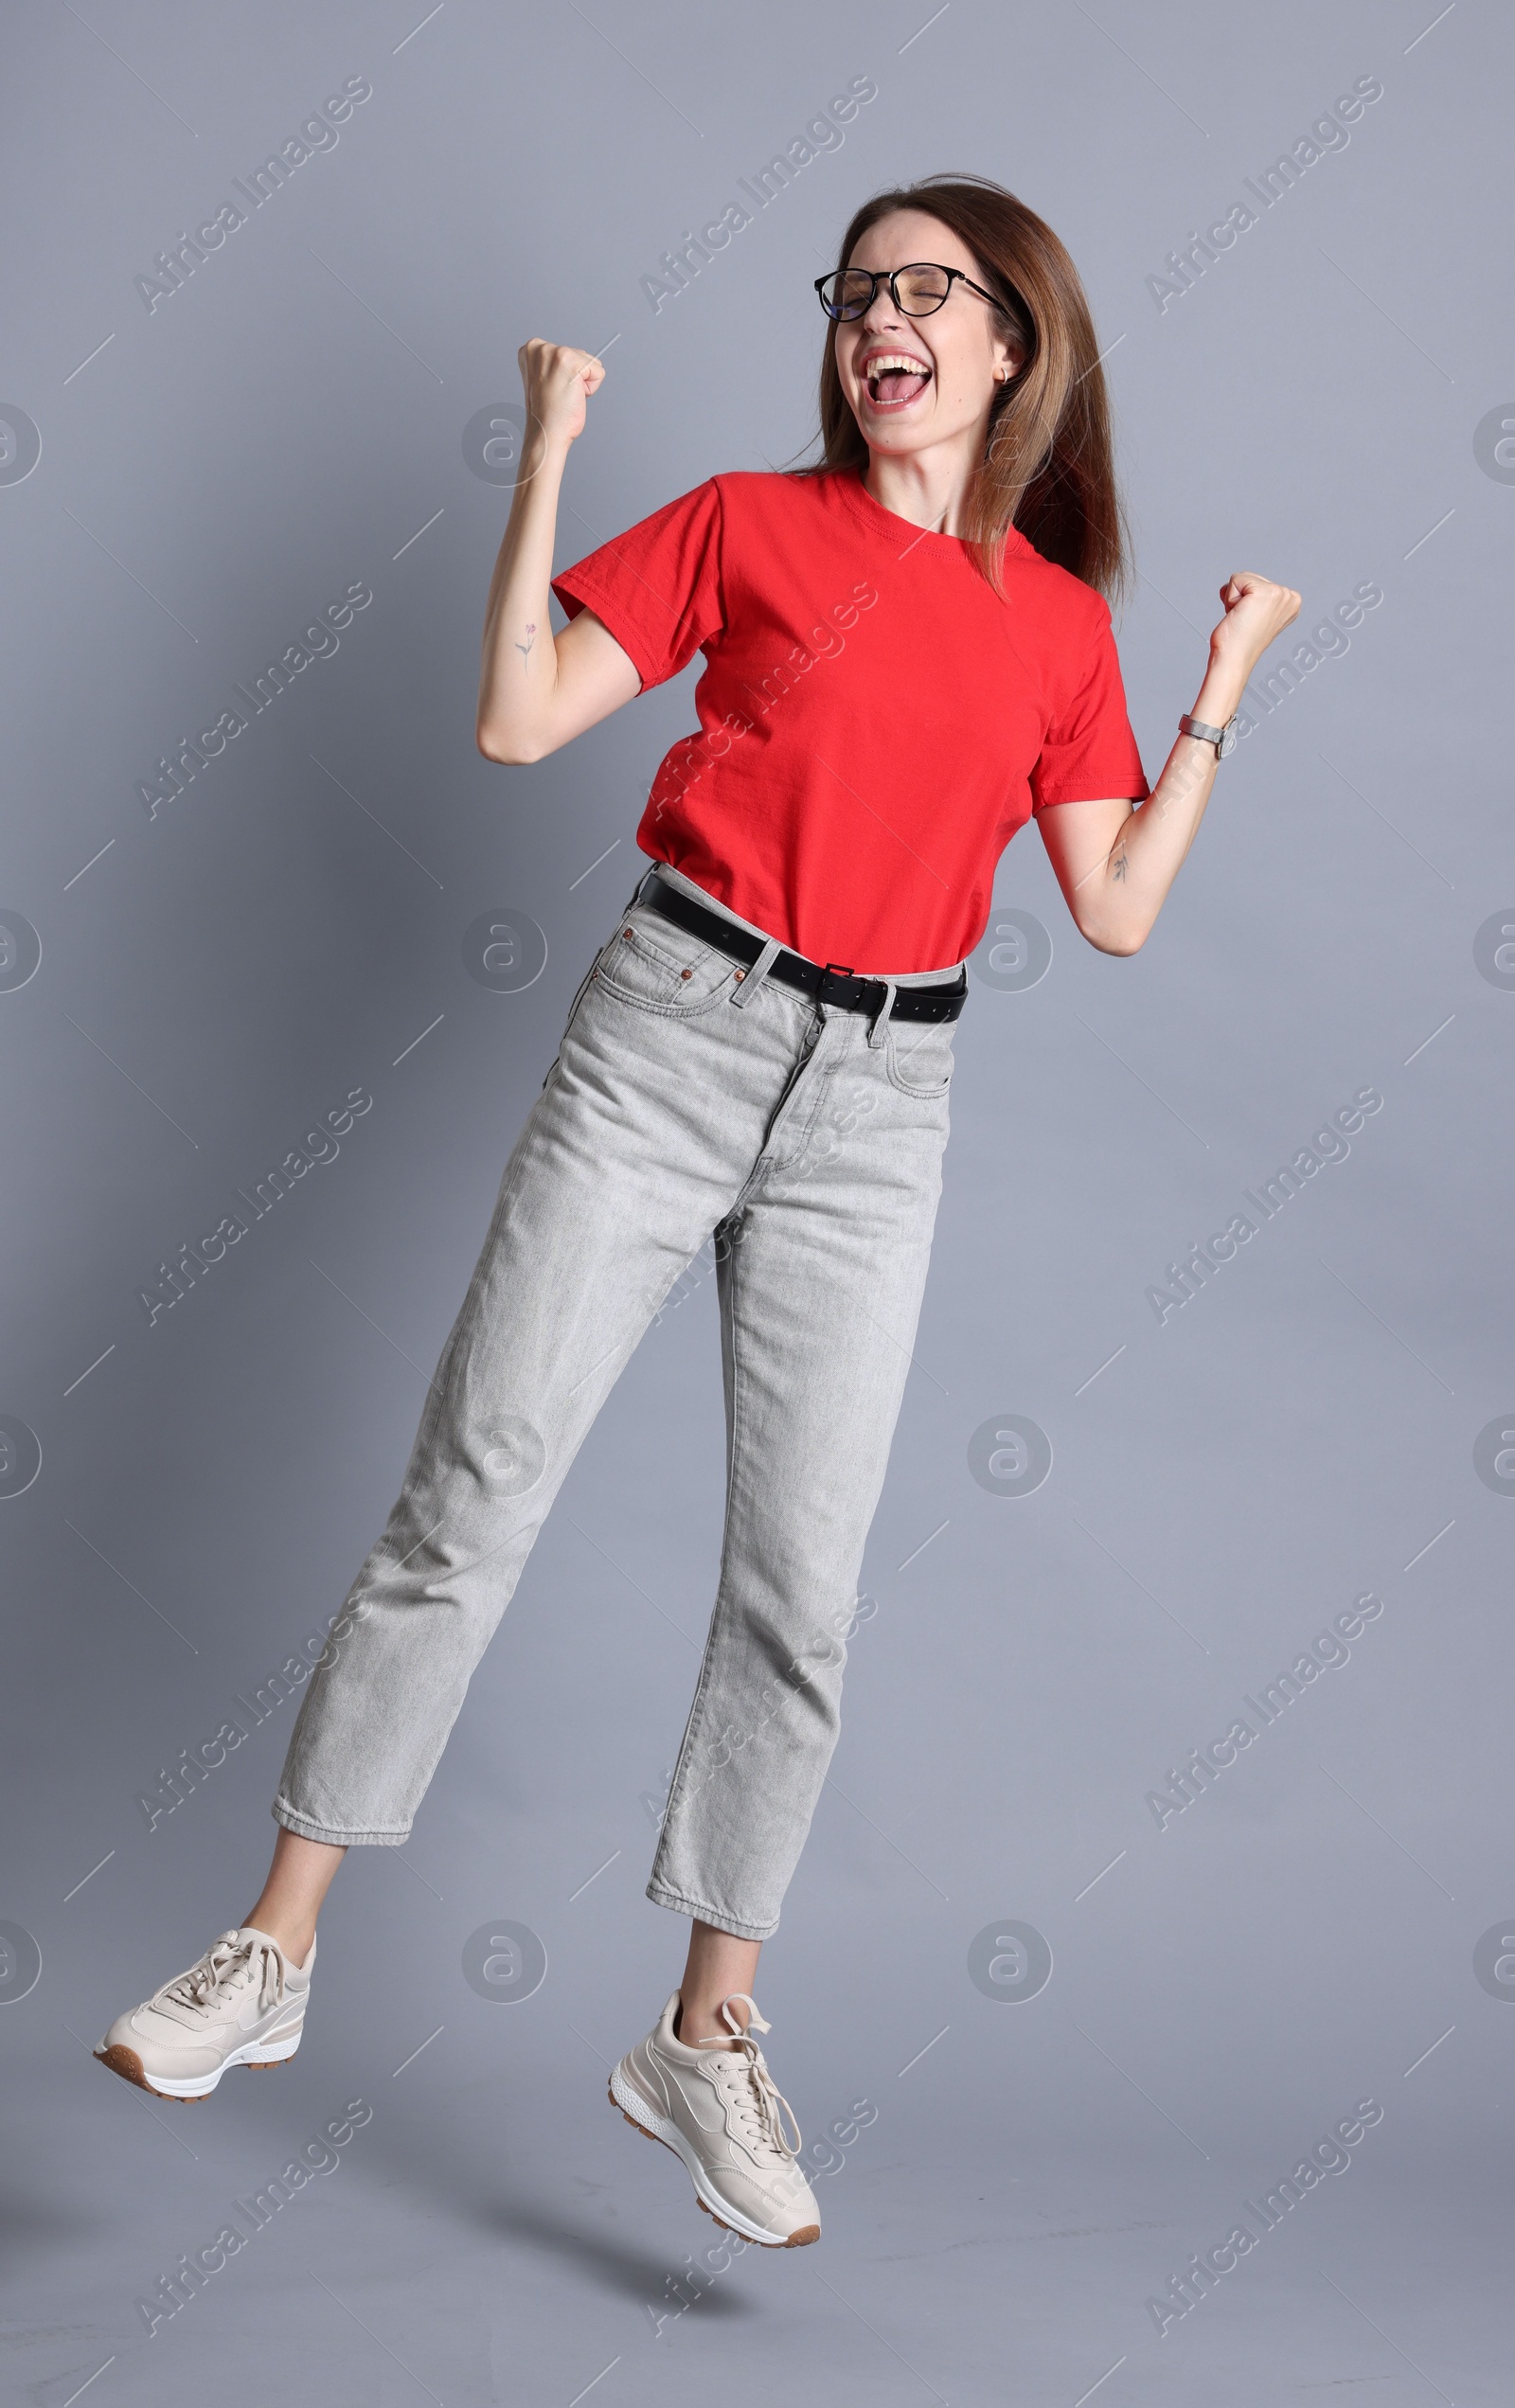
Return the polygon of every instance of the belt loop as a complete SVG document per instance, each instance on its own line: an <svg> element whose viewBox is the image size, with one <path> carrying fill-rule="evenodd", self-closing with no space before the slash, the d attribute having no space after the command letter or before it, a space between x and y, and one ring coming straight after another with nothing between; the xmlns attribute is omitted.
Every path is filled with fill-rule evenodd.
<svg viewBox="0 0 1515 2408"><path fill-rule="evenodd" d="M870 1018L867 1042L871 1048L879 1048L884 1043L887 1026L890 1020L896 992L896 982L885 980L878 982L883 989L883 999Z"/></svg>
<svg viewBox="0 0 1515 2408"><path fill-rule="evenodd" d="M753 991L766 976L782 948L778 940L769 938L764 944L761 951L750 968L738 972L729 1001L736 1006L743 1005Z"/></svg>

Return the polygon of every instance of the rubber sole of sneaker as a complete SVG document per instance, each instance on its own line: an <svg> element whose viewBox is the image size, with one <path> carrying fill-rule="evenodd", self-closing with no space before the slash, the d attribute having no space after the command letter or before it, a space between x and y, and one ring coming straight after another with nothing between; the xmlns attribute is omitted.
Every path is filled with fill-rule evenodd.
<svg viewBox="0 0 1515 2408"><path fill-rule="evenodd" d="M631 2112L615 2089L618 2068L607 2088L607 2096L635 2132L666 2147L680 2159L694 2185L697 2205L722 2228L757 2244L772 2248L793 2248L819 2240L821 2228L818 2223L806 2224L786 2237L764 2232L722 2202L725 2213L719 2212L704 2193L701 2170L676 2127L643 2106L644 2117ZM635 2096L627 2084L628 2095Z"/></svg>
<svg viewBox="0 0 1515 2408"><path fill-rule="evenodd" d="M200 2088L189 2085L166 2087L149 2078L137 2052L120 2043L92 2052L96 2059L115 2074L152 2095L173 2103L198 2103L213 2094L224 2073L238 2066L255 2070L269 2070L289 2063L298 2049L300 2035L296 2035L292 2043L273 2043L273 2054L258 2057L236 2051Z"/></svg>

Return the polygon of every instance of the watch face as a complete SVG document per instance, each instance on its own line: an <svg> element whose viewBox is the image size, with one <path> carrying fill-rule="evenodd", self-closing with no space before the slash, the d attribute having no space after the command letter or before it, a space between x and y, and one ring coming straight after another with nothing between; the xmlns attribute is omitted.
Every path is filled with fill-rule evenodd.
<svg viewBox="0 0 1515 2408"><path fill-rule="evenodd" d="M1237 717L1233 716L1223 729L1217 749L1217 759L1223 759L1235 749L1238 739L1237 732Z"/></svg>

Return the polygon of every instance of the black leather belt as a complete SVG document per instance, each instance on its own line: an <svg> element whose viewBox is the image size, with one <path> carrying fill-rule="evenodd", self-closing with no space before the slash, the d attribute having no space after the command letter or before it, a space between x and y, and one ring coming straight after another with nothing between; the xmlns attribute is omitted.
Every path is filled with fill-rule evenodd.
<svg viewBox="0 0 1515 2408"><path fill-rule="evenodd" d="M885 981L855 974L849 967L829 963L823 966L788 950L780 950L766 975L825 1002L856 1011L877 1012L884 998ZM698 903L653 873L646 878L639 899L667 918L722 952L750 967L764 950L761 941L721 915ZM963 1010L967 992L966 966L955 980L929 986L896 987L891 1018L902 1021L954 1022Z"/></svg>

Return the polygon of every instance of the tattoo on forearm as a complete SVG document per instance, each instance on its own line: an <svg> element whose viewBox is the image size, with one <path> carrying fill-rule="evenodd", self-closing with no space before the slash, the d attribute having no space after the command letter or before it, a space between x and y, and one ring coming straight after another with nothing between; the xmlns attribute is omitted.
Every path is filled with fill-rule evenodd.
<svg viewBox="0 0 1515 2408"><path fill-rule="evenodd" d="M527 640L524 643L516 642L514 647L522 655L524 662L527 660L534 645L536 631L536 623L527 623L526 633Z"/></svg>
<svg viewBox="0 0 1515 2408"><path fill-rule="evenodd" d="M1123 882L1126 876L1128 864L1126 847L1126 841L1124 833L1118 841L1116 849L1112 864L1112 877L1118 882Z"/></svg>

